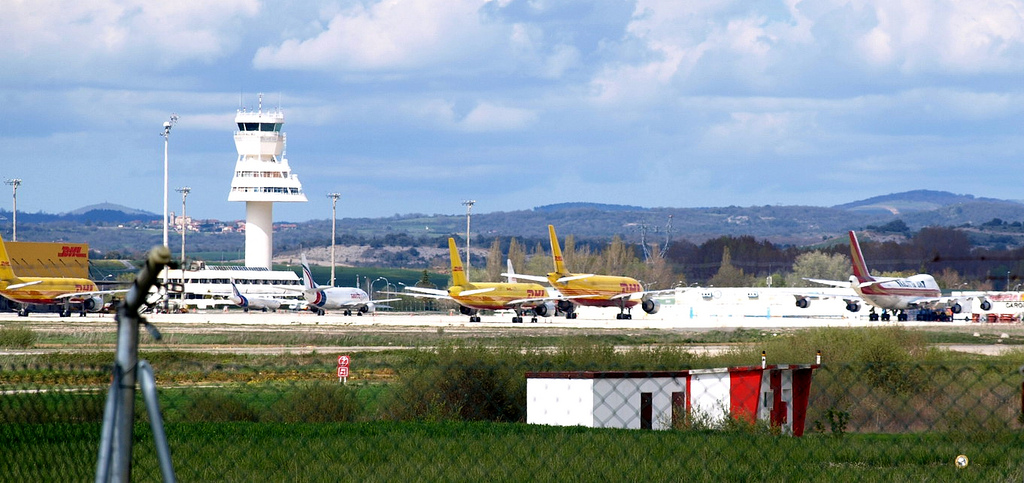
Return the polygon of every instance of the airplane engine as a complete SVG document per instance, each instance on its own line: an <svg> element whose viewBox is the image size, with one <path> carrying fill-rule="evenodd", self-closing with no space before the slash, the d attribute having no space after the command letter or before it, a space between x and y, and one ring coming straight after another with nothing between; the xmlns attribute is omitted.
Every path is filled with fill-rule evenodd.
<svg viewBox="0 0 1024 483"><path fill-rule="evenodd" d="M851 312L857 312L859 311L861 307L859 303L854 302L850 302L846 304L846 309Z"/></svg>
<svg viewBox="0 0 1024 483"><path fill-rule="evenodd" d="M373 303L369 303L365 305L364 305L359 308L359 312L364 314L367 313L371 313L375 312L375 306Z"/></svg>
<svg viewBox="0 0 1024 483"><path fill-rule="evenodd" d="M534 312L537 316L544 317L549 317L554 315L556 310L556 305L552 302L548 301L538 305L533 308Z"/></svg>
<svg viewBox="0 0 1024 483"><path fill-rule="evenodd" d="M463 306L462 307L461 305L459 310L462 315L473 316L474 316L478 313L477 309L475 309Z"/></svg>
<svg viewBox="0 0 1024 483"><path fill-rule="evenodd" d="M985 311L991 310L992 306L991 302L986 299L981 301L980 308Z"/></svg>
<svg viewBox="0 0 1024 483"><path fill-rule="evenodd" d="M962 307L959 303L955 303L950 307L953 314L958 314L962 312Z"/></svg>
<svg viewBox="0 0 1024 483"><path fill-rule="evenodd" d="M94 312L102 309L104 305L103 298L100 296L95 296L88 298L83 301L83 306L85 310Z"/></svg>
<svg viewBox="0 0 1024 483"><path fill-rule="evenodd" d="M810 304L810 300L806 298L798 298L796 301L796 306L799 308L808 308Z"/></svg>
<svg viewBox="0 0 1024 483"><path fill-rule="evenodd" d="M660 307L660 303L658 301L651 299L642 300L641 307L647 314L655 314L659 311Z"/></svg>
<svg viewBox="0 0 1024 483"><path fill-rule="evenodd" d="M557 304L557 308L561 311L567 313L572 312L573 308L573 303L568 300L559 300Z"/></svg>

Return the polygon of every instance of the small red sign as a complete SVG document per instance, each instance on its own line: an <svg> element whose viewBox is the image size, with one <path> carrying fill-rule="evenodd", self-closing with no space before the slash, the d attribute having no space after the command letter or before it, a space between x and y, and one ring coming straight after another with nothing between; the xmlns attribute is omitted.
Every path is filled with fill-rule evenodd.
<svg viewBox="0 0 1024 483"><path fill-rule="evenodd" d="M341 378L347 378L349 373L349 368L346 366L339 366L338 369L338 377Z"/></svg>
<svg viewBox="0 0 1024 483"><path fill-rule="evenodd" d="M348 367L350 362L350 357L347 355L342 355L338 357L338 366L341 367Z"/></svg>

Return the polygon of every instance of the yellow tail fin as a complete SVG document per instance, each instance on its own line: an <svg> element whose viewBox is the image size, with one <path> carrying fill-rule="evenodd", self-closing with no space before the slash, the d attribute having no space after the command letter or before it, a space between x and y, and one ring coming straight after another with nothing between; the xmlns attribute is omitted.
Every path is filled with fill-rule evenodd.
<svg viewBox="0 0 1024 483"><path fill-rule="evenodd" d="M468 284L468 279L463 266L454 238L449 238L449 245L452 270L452 286L464 286Z"/></svg>
<svg viewBox="0 0 1024 483"><path fill-rule="evenodd" d="M3 240L0 237L0 281L4 281L11 282L17 280L17 276L15 275Z"/></svg>
<svg viewBox="0 0 1024 483"><path fill-rule="evenodd" d="M569 273L565 266L560 246L553 225L549 225L549 233L555 272L562 275L570 274Z"/></svg>

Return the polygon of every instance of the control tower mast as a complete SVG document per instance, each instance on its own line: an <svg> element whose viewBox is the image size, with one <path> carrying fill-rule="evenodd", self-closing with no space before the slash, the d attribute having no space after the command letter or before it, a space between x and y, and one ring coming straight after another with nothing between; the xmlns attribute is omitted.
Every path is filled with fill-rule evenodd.
<svg viewBox="0 0 1024 483"><path fill-rule="evenodd" d="M284 156L286 137L282 129L285 115L279 110L262 111L262 94L259 95L259 109L255 112L240 109L236 115L237 131L233 134L238 155L228 201L246 201L245 250L245 266L250 267L260 267L271 268L273 228L273 202L307 202L297 175L292 174L287 160Z"/></svg>

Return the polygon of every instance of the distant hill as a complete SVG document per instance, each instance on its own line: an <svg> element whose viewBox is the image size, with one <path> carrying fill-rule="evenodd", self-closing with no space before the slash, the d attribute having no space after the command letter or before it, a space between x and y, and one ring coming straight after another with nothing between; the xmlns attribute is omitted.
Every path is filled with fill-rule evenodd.
<svg viewBox="0 0 1024 483"><path fill-rule="evenodd" d="M531 249L547 245L547 225L555 226L560 237L573 235L577 241L604 243L614 235L634 244L642 239L649 243L685 240L698 244L723 236L748 236L786 246L808 246L839 236L848 231L883 226L899 220L913 233L927 226L959 227L970 228L972 240L981 245L1024 246L1024 229L1008 232L1024 223L1024 203L928 190L917 190L875 197L832 207L763 205L745 207L659 208L593 203L562 203L515 211L472 214L472 229L482 251L493 237L515 237ZM137 219L150 228L159 215L105 203L85 207L62 215L18 213L19 231L25 229L27 238L41 240L62 239L86 242L100 250L144 249L160 236L156 231L83 230L73 224L126 224ZM464 237L466 222L464 215L410 214L378 218L346 218L338 220L338 238L341 243L369 245L374 248L385 246L447 246L446 237L453 236L460 240ZM275 252L330 244L331 220L317 219L295 224L297 229L274 230ZM205 231L190 236L190 247L200 251L235 253L240 250L242 235ZM10 213L0 210L0 220L9 219ZM36 225L22 228L22 223Z"/></svg>
<svg viewBox="0 0 1024 483"><path fill-rule="evenodd" d="M612 212L633 211L645 211L649 209L647 208L636 206L580 202L571 202L567 203L563 203L547 205L533 208L533 211L544 212L550 212L568 210L592 210Z"/></svg>
<svg viewBox="0 0 1024 483"><path fill-rule="evenodd" d="M977 198L972 195L962 195L943 191L927 190L915 190L879 196L834 206L833 208L868 214L876 214L887 213L897 216L918 212L935 210L953 205L960 205L978 202L1001 202L1005 201L991 198Z"/></svg>
<svg viewBox="0 0 1024 483"><path fill-rule="evenodd" d="M99 204L89 205L66 213L65 215L77 216L86 214L93 211L108 212L120 212L129 215L137 215L145 217L152 217L163 216L149 212L132 208L122 205L110 203L101 203Z"/></svg>

